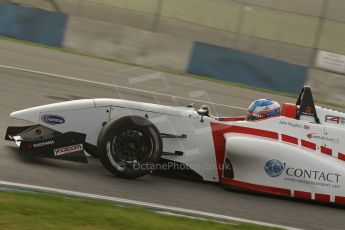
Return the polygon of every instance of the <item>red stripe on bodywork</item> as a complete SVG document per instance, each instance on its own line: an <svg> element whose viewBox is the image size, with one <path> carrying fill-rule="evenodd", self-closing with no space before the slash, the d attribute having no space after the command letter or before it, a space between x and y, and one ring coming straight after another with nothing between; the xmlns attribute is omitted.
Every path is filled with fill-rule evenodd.
<svg viewBox="0 0 345 230"><path fill-rule="evenodd" d="M211 126L214 145L216 157L218 174L219 178L222 178L222 167L224 162L225 148L225 141L226 141L223 134L232 132L233 133L239 133L257 136L278 140L278 133L270 131L251 128L245 127L235 126L218 123L214 123L210 122Z"/></svg>
<svg viewBox="0 0 345 230"><path fill-rule="evenodd" d="M321 152L328 155L332 155L332 149L328 148L324 146L321 146Z"/></svg>
<svg viewBox="0 0 345 230"><path fill-rule="evenodd" d="M315 194L315 200L323 202L330 202L330 195L322 194Z"/></svg>
<svg viewBox="0 0 345 230"><path fill-rule="evenodd" d="M222 121L244 121L245 119L245 117L243 116L240 116L236 117L218 117L217 120Z"/></svg>
<svg viewBox="0 0 345 230"><path fill-rule="evenodd" d="M288 135L282 134L282 141L290 143L297 145L298 145L298 138L293 137Z"/></svg>
<svg viewBox="0 0 345 230"><path fill-rule="evenodd" d="M223 179L222 182L225 185L227 185L245 189L266 193L277 195L287 196L290 197L291 195L291 190L287 189L272 187L260 185L253 184L239 181L228 179Z"/></svg>
<svg viewBox="0 0 345 230"><path fill-rule="evenodd" d="M338 159L345 161L345 154L339 152L338 155Z"/></svg>
<svg viewBox="0 0 345 230"><path fill-rule="evenodd" d="M311 149L316 150L316 144L313 143L305 140L301 140L301 144L303 147Z"/></svg>
<svg viewBox="0 0 345 230"><path fill-rule="evenodd" d="M224 135L226 132L230 132L230 130L232 126L228 125L221 124L217 123L210 123L211 125L213 139L215 151L217 166L217 168L219 179L223 178L222 177L222 172L221 170L223 166L225 151L225 140Z"/></svg>
<svg viewBox="0 0 345 230"><path fill-rule="evenodd" d="M231 132L246 134L250 135L259 136L267 138L269 138L273 139L278 140L278 133L276 132L269 131L257 129L245 127L237 126L232 126Z"/></svg>
<svg viewBox="0 0 345 230"><path fill-rule="evenodd" d="M345 197L339 196L335 196L335 203L341 204L345 204Z"/></svg>
<svg viewBox="0 0 345 230"><path fill-rule="evenodd" d="M294 196L295 198L304 199L311 199L312 195L310 192L296 191L294 191Z"/></svg>

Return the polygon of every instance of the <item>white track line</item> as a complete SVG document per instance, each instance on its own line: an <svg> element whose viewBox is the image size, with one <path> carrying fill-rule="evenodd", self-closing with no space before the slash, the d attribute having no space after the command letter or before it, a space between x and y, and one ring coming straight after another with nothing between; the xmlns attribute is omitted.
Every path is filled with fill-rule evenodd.
<svg viewBox="0 0 345 230"><path fill-rule="evenodd" d="M48 77L52 77L61 79L77 81L87 83L103 86L112 87L134 91L145 93L153 94L163 96L171 97L179 99L187 100L192 101L208 104L211 104L224 107L241 110L247 110L247 109L239 107L222 104L213 102L200 100L184 97L173 95L161 93L145 90L134 88L123 86L112 84L101 82L73 77L50 73L22 68L4 65L0 65L0 68L14 70L20 71L37 74L43 75Z"/></svg>
<svg viewBox="0 0 345 230"><path fill-rule="evenodd" d="M65 195L69 196L90 198L97 199L106 200L121 204L134 205L142 206L148 208L156 209L166 211L187 215L208 218L212 218L225 221L232 221L265 226L271 227L275 227L290 230L298 230L297 228L293 228L285 226L256 221L234 217L211 213L187 209L157 204L138 201L107 196L78 192L72 191L32 185L16 183L4 181L0 181L0 186L43 192ZM199 100L183 97L139 89L122 86L101 82L72 77L56 74L22 68L4 65L0 65L0 68L8 69L43 75L49 77L51 77L88 83L102 86L113 87L140 92L159 95L162 96L172 97L180 99L193 101L225 107L241 110L247 110L244 108L216 103L208 101Z"/></svg>
<svg viewBox="0 0 345 230"><path fill-rule="evenodd" d="M210 218L223 221L241 222L242 223L254 224L264 226L280 228L290 230L299 230L295 228L279 225L245 219L217 214L199 211L169 206L151 203L132 200L100 195L78 192L67 190L58 189L40 186L9 182L5 181L0 181L0 186L10 188L29 190L33 191L49 193L58 194L67 196L88 198L104 200L110 201L119 204L131 205L142 206L147 208L160 210L163 211L167 211L184 215L197 217Z"/></svg>

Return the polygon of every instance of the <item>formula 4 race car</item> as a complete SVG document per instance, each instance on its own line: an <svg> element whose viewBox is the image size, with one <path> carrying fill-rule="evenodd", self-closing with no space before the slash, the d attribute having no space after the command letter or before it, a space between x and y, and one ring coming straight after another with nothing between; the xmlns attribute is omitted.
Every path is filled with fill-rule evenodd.
<svg viewBox="0 0 345 230"><path fill-rule="evenodd" d="M137 178L152 172L162 160L183 165L201 177L203 181L217 182L231 187L263 193L326 202L345 203L345 114L343 113L315 106L310 88L304 86L296 104L288 103L283 104L280 116L248 122L244 117L217 118L210 115L208 109L195 110L193 106L175 107L116 99L85 99L52 104L31 108L11 113L10 117L35 123L31 126L21 127L8 127L5 139L17 142L21 154L82 162L88 162L84 151L99 158L106 169L117 176L125 178Z"/></svg>

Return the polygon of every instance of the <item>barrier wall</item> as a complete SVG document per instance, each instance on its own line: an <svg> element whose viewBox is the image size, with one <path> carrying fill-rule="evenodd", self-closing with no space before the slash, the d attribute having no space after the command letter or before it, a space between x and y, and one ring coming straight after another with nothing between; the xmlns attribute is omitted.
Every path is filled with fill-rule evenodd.
<svg viewBox="0 0 345 230"><path fill-rule="evenodd" d="M8 4L0 2L0 35L2 35L29 41L57 47L61 47L63 43L63 39L64 35L65 27L68 17L66 14L60 13L56 13L34 8L29 8L17 5Z"/></svg>
<svg viewBox="0 0 345 230"><path fill-rule="evenodd" d="M193 41L181 38L163 34L117 25L100 21L90 20L82 17L70 16L68 26L67 24L65 35L64 47L95 54L100 56L127 61L150 66L160 67L183 72L186 70L190 55L193 45Z"/></svg>
<svg viewBox="0 0 345 230"><path fill-rule="evenodd" d="M298 94L301 88L305 83L307 75L307 68L302 66L296 65L281 61L232 49L199 42L195 42L189 65L187 72L194 74L207 76L222 80L241 83L246 85L289 93Z"/></svg>

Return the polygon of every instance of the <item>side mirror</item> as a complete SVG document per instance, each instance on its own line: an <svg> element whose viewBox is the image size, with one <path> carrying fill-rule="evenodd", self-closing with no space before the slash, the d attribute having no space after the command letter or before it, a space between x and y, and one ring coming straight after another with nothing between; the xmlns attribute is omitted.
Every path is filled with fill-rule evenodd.
<svg viewBox="0 0 345 230"><path fill-rule="evenodd" d="M207 116L209 111L205 109L200 109L196 111L198 112L197 113L202 116Z"/></svg>
<svg viewBox="0 0 345 230"><path fill-rule="evenodd" d="M201 114L201 120L199 121L203 122L204 122L204 121L203 117L208 115L209 113L209 111L205 109L200 108L202 109L197 110L197 112L200 116Z"/></svg>

